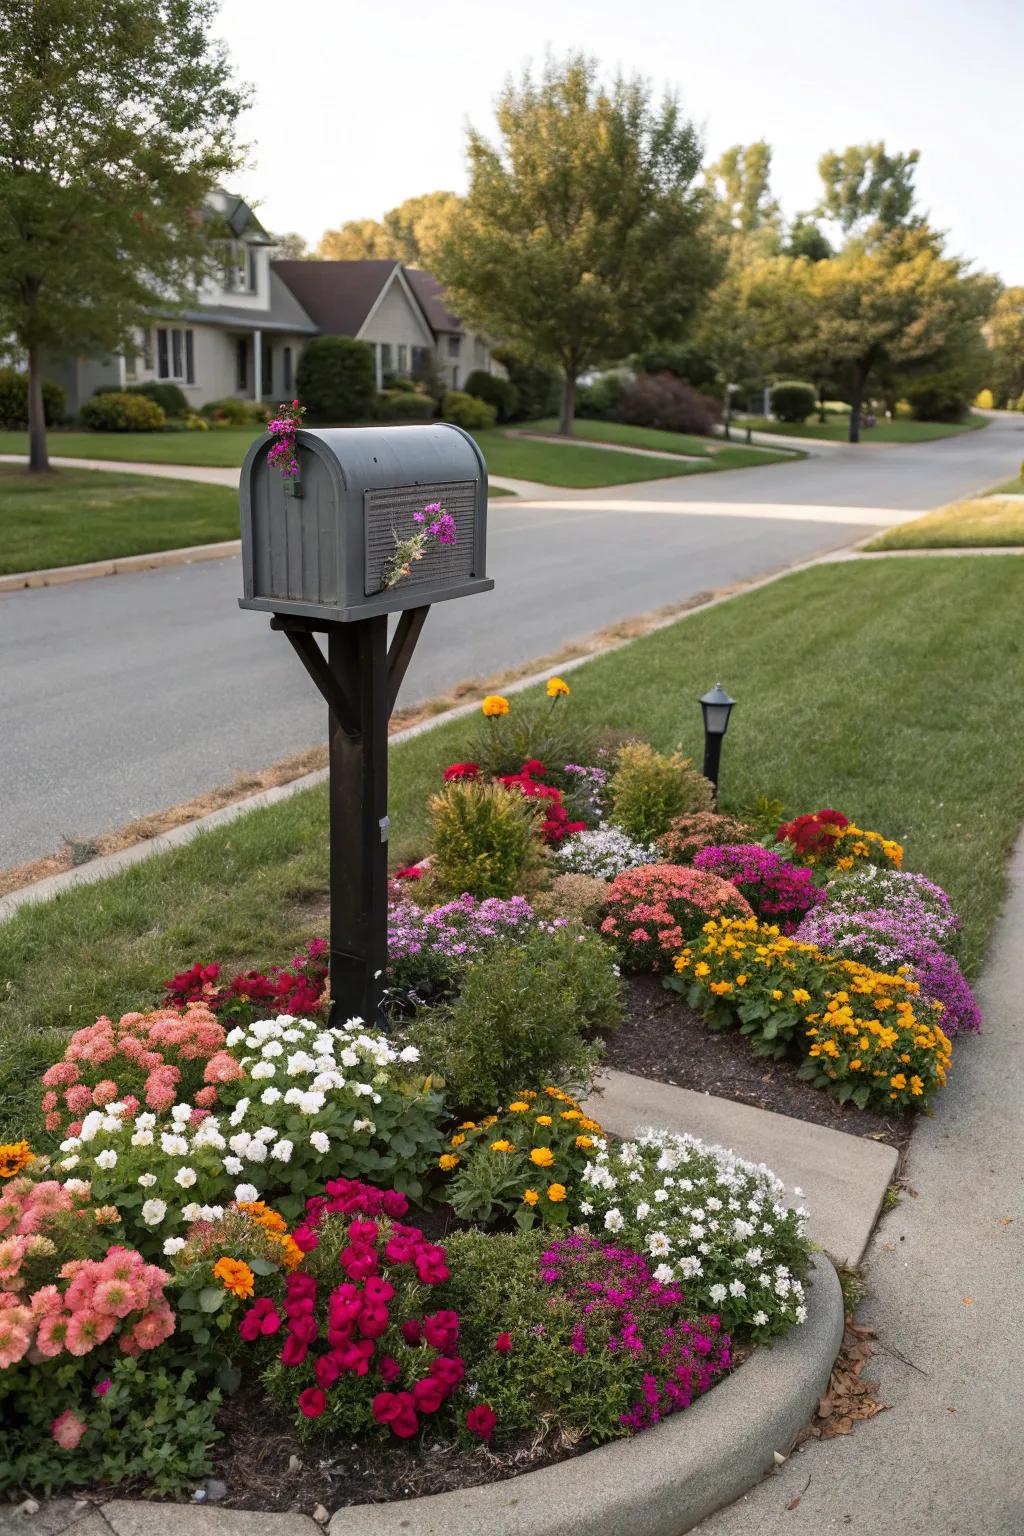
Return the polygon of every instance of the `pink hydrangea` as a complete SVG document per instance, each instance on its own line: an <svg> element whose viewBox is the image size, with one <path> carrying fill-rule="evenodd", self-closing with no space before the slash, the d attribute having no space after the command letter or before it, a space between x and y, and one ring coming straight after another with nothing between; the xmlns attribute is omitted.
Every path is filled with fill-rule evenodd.
<svg viewBox="0 0 1024 1536"><path fill-rule="evenodd" d="M51 1432L54 1440L65 1450L75 1450L89 1427L73 1410L68 1409L56 1418L51 1425Z"/></svg>

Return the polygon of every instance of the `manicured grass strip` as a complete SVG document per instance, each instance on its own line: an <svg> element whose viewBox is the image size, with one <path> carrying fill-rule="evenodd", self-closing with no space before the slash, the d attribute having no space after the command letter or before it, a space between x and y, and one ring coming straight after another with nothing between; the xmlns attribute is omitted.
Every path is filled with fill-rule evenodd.
<svg viewBox="0 0 1024 1536"><path fill-rule="evenodd" d="M668 462L625 452L618 453L576 444L567 446L508 436L500 429L473 433L484 454L490 474L524 479L567 488L592 488L658 479L682 473L693 467L682 463L677 467Z"/></svg>
<svg viewBox="0 0 1024 1536"><path fill-rule="evenodd" d="M728 809L764 793L780 798L790 814L830 804L906 843L908 868L925 871L949 890L965 919L964 958L970 970L979 962L1002 896L1004 862L1024 814L1024 669L1016 636L1024 589L1024 561L1015 558L894 560L815 567L678 623L573 671L569 707L595 723L644 734L665 750L680 744L697 756L702 745L697 696L719 677L739 701L723 749L722 802ZM161 980L197 959L219 959L228 970L287 959L306 937L326 929L327 795L319 788L258 812L95 886L70 891L54 902L22 909L0 932L0 1138L24 1131L36 1078L72 1026L157 1001ZM469 722L462 719L403 743L391 751L392 854L404 863L427 849L425 801L446 763L464 755Z"/></svg>
<svg viewBox="0 0 1024 1536"><path fill-rule="evenodd" d="M930 441L985 428L989 423L988 418L972 414L966 421L952 423L924 422L902 417L892 421L882 419L873 427L861 427L861 442L913 443ZM752 420L751 425L756 431L788 436L845 442L848 436L849 425L847 416L832 416L823 424L815 420L800 424L785 423L761 418Z"/></svg>
<svg viewBox="0 0 1024 1536"><path fill-rule="evenodd" d="M1024 495L1024 475L1008 481L985 493L988 497L997 497L1001 495Z"/></svg>
<svg viewBox="0 0 1024 1536"><path fill-rule="evenodd" d="M0 465L0 575L229 540L239 536L238 493L230 488L102 471L58 470L46 475L30 475L16 466Z"/></svg>
<svg viewBox="0 0 1024 1536"><path fill-rule="evenodd" d="M722 440L649 428L641 428L622 423L577 419L574 428L574 438L688 456L696 456L705 461L701 466L681 466L679 473L691 473L717 469L750 467L754 465L789 461L802 456L799 450L783 452L751 446L747 447ZM558 424L556 418L547 418L534 423L521 423L520 430L557 434Z"/></svg>
<svg viewBox="0 0 1024 1536"><path fill-rule="evenodd" d="M225 428L201 431L122 433L101 433L55 430L47 434L50 457L86 458L105 461L232 467L240 466L257 430ZM0 435L0 453L25 455L28 451L27 432L3 431Z"/></svg>
<svg viewBox="0 0 1024 1536"><path fill-rule="evenodd" d="M1024 502L1009 502L991 498L985 498L950 504L911 521L886 530L865 547L870 551L924 548L958 548L1024 545Z"/></svg>

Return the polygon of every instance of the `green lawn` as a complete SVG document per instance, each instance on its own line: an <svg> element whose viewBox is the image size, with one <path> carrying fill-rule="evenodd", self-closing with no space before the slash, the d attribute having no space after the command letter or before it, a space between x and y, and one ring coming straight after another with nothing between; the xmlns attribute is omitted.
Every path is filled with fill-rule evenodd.
<svg viewBox="0 0 1024 1536"><path fill-rule="evenodd" d="M972 414L966 421L954 423L926 422L900 417L893 421L880 418L874 428L861 427L861 442L910 443L926 442L984 428L989 424L988 418ZM832 416L823 425L816 420L800 424L785 423L763 418L751 419L750 424L756 431L804 438L845 442L848 436L848 416Z"/></svg>
<svg viewBox="0 0 1024 1536"><path fill-rule="evenodd" d="M680 466L679 473L695 473L715 470L750 467L761 464L785 462L802 457L800 450L778 451L751 446L746 447L722 440L612 422L576 419L573 436L580 439L702 458L702 465ZM559 424L554 417L533 423L524 423L521 429L556 434Z"/></svg>
<svg viewBox="0 0 1024 1536"><path fill-rule="evenodd" d="M48 432L49 455L110 461L230 467L239 467L257 431L249 428L226 428L201 431L122 433L98 433L61 429ZM0 454L28 454L28 434L20 431L0 431Z"/></svg>
<svg viewBox="0 0 1024 1536"><path fill-rule="evenodd" d="M239 514L237 491L224 487L93 470L58 470L44 476L31 475L15 466L0 463L0 575L238 538Z"/></svg>
<svg viewBox="0 0 1024 1536"><path fill-rule="evenodd" d="M865 546L870 551L899 549L973 547L1024 545L1024 502L1009 502L990 497L950 504L911 521L888 529Z"/></svg>
<svg viewBox="0 0 1024 1536"><path fill-rule="evenodd" d="M923 870L948 888L965 918L965 964L976 969L1002 896L1004 863L1024 814L1024 647L1018 622L1024 595L1024 560L997 556L983 559L884 560L817 566L658 631L573 672L570 708L603 725L642 732L663 748L701 749L699 695L719 676L739 701L723 753L723 806L740 806L762 792L779 797L790 814L831 804L906 843L908 868ZM197 959L218 959L229 969L286 959L309 934L323 930L327 869L327 794L320 788L260 811L92 887L69 891L54 902L24 908L0 929L0 1134L24 1132L35 1076L53 1058L70 1027L157 1000L162 979ZM463 755L468 722L456 721L403 743L391 752L392 853L399 864L425 851L425 802L446 763Z"/></svg>
<svg viewBox="0 0 1024 1536"><path fill-rule="evenodd" d="M1002 495L1024 495L1024 474L1014 479L1005 482L985 493L986 496L995 497Z"/></svg>

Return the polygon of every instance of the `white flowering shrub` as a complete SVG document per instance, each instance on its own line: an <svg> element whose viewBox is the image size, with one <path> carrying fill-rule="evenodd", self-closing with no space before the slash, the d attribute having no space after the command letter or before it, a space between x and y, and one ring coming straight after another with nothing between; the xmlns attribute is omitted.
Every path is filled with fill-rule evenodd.
<svg viewBox="0 0 1024 1536"><path fill-rule="evenodd" d="M608 880L629 869L658 861L660 857L654 847L635 841L619 828L609 825L601 825L564 840L555 850L554 861L559 873L578 873Z"/></svg>
<svg viewBox="0 0 1024 1536"><path fill-rule="evenodd" d="M127 1119L123 1104L113 1103L85 1115L79 1135L62 1141L55 1171L91 1181L95 1202L116 1204L143 1252L171 1255L187 1224L198 1219L217 1220L231 1201L265 1199L290 1220L300 1215L309 1192L333 1177L353 1178L420 1198L423 1174L435 1167L443 1146L440 1096L425 1087L414 1046L397 1050L382 1036L364 1030L358 1019L336 1028L285 1015L233 1029L225 1042L244 1070L242 1076L221 1085L219 1113L214 1115L182 1102L159 1116L146 1112Z"/></svg>
<svg viewBox="0 0 1024 1536"><path fill-rule="evenodd" d="M697 1311L719 1314L727 1331L757 1341L767 1340L806 1320L803 1282L809 1268L810 1246L805 1233L806 1209L789 1209L784 1202L785 1186L763 1165L753 1165L723 1148L703 1143L691 1136L651 1130L633 1142L607 1143L584 1171L579 1214L596 1234L604 1233L647 1254L655 1262L655 1279L682 1283L688 1300Z"/></svg>

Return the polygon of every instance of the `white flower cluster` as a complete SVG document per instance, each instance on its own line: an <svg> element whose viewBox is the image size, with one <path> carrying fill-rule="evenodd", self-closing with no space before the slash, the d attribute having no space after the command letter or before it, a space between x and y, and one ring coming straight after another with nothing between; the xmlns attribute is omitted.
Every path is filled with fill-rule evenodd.
<svg viewBox="0 0 1024 1536"><path fill-rule="evenodd" d="M658 1281L682 1283L689 1301L700 1310L719 1313L727 1330L740 1328L758 1338L768 1338L806 1320L803 1280L811 1250L805 1235L806 1210L785 1205L785 1187L766 1166L752 1164L721 1147L705 1144L693 1137L651 1130L635 1141L603 1145L582 1176L588 1188L580 1210L595 1232L605 1232L661 1261L652 1272Z"/></svg>
<svg viewBox="0 0 1024 1536"><path fill-rule="evenodd" d="M560 873L577 873L608 880L629 869L658 861L659 855L654 847L636 842L615 825L603 824L597 828L585 830L563 841L555 851L555 861Z"/></svg>

